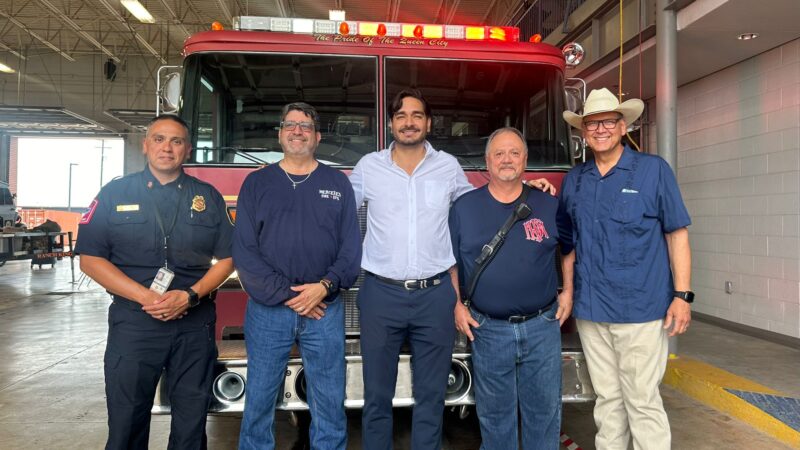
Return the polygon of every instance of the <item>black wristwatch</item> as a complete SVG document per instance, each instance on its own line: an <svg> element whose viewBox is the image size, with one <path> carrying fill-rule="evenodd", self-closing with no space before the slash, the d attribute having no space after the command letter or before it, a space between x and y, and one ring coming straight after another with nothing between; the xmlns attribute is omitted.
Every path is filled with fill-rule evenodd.
<svg viewBox="0 0 800 450"><path fill-rule="evenodd" d="M680 298L688 303L693 303L695 295L696 294L692 291L673 291L673 297L675 297Z"/></svg>
<svg viewBox="0 0 800 450"><path fill-rule="evenodd" d="M328 295L334 294L335 290L334 283L330 280L326 278L320 279L320 283L324 286L326 290Z"/></svg>
<svg viewBox="0 0 800 450"><path fill-rule="evenodd" d="M189 297L188 302L189 308L197 307L196 306L200 304L200 299L198 294L190 287L185 290L188 293Z"/></svg>

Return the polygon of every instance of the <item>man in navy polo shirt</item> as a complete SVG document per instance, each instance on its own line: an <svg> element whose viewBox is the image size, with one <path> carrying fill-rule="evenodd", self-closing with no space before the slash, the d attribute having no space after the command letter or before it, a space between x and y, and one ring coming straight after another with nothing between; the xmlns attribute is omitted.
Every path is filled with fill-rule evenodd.
<svg viewBox="0 0 800 450"><path fill-rule="evenodd" d="M566 260L574 262L574 311L590 374L597 397L594 414L597 426L596 445L598 449L626 449L632 435L635 448L670 449L671 435L659 391L668 356L668 338L685 332L690 322L690 304L695 296L690 290L691 257L687 227L691 222L672 170L661 157L636 152L622 143L628 125L638 118L645 106L640 99L631 99L621 104L608 89L592 90L586 102L583 115L564 111L564 118L573 127L580 128L595 158L570 170L564 180L559 208L559 225L570 232L574 250Z"/></svg>
<svg viewBox="0 0 800 450"><path fill-rule="evenodd" d="M520 423L524 449L556 449L559 445L561 413L561 357L560 324L569 316L571 309L571 276L564 276L564 296L557 301L558 277L553 263L559 237L556 225L557 198L541 191L531 191L525 201L531 211L530 215L515 222L508 232L505 243L481 272L469 307L457 302L455 313L456 327L472 341L476 389L476 406L481 429L483 450L518 448ZM521 133L513 128L501 128L490 135L486 148L486 165L491 178L488 185L463 195L453 205L450 212L449 225L454 254L458 262L459 285L468 290L478 266L475 260L516 208L523 190L521 180L527 160L527 146Z"/></svg>

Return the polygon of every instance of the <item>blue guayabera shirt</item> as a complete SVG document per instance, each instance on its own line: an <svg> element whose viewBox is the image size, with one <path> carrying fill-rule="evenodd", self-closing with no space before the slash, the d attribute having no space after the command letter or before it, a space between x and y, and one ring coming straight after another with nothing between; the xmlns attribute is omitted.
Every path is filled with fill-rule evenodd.
<svg viewBox="0 0 800 450"><path fill-rule="evenodd" d="M572 243L576 251L574 307L573 313L576 318L598 322L625 323L642 323L663 318L673 298L673 283L665 234L690 225L691 221L682 199L674 174L665 161L657 156L636 152L626 146L618 164L602 177L593 159L574 168L564 178L560 199L558 217L560 230L571 229ZM562 246L562 252L567 253L571 250L570 245Z"/></svg>

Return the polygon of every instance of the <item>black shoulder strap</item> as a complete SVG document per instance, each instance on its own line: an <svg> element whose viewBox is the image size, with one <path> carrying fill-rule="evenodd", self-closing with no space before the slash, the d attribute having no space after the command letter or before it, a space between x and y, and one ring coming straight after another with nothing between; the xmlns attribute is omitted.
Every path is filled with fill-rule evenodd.
<svg viewBox="0 0 800 450"><path fill-rule="evenodd" d="M485 244L482 249L481 253L475 261L477 265L473 275L470 280L464 301L465 305L469 306L479 278L485 268L492 260L504 243L507 234L516 222L529 216L531 211L526 201L531 189L527 184L523 184L523 189L520 195L515 202L515 206L511 214L489 243Z"/></svg>

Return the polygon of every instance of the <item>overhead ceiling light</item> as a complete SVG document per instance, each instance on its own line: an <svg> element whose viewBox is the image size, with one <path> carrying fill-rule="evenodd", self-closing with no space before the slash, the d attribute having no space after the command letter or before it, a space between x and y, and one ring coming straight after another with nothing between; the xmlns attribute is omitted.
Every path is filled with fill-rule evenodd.
<svg viewBox="0 0 800 450"><path fill-rule="evenodd" d="M123 6L135 17L142 23L155 23L155 19L143 5L137 0L120 0Z"/></svg>
<svg viewBox="0 0 800 450"><path fill-rule="evenodd" d="M744 33L737 36L737 39L745 41L747 40L751 40L756 38L759 37L759 33Z"/></svg>
<svg viewBox="0 0 800 450"><path fill-rule="evenodd" d="M0 63L0 72L9 73L15 73L15 70L12 68L2 63Z"/></svg>

